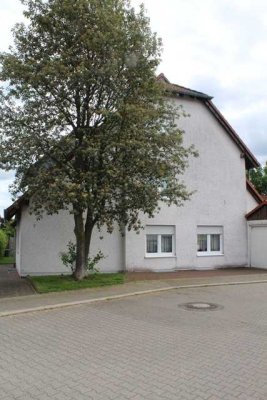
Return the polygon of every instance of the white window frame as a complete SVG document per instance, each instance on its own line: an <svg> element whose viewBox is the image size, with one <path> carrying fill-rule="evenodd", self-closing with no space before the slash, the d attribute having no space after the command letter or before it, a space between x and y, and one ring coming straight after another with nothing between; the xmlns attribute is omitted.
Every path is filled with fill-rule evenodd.
<svg viewBox="0 0 267 400"><path fill-rule="evenodd" d="M158 258L169 257L175 257L175 231L174 226L170 225L171 226L165 226L167 225L162 226L156 225L158 226L147 226L146 228L145 243L145 257L148 258L155 258L160 257ZM154 253L148 253L147 250L147 236L149 235L153 235L157 236L157 244L158 252ZM163 235L168 235L172 236L172 252L162 252L161 249L161 240Z"/></svg>
<svg viewBox="0 0 267 400"><path fill-rule="evenodd" d="M221 226L198 226L197 229L197 238L198 240L198 235L206 235L207 237L207 251L197 251L197 256L220 256L224 255L223 248L223 227ZM211 235L219 235L220 237L220 250L218 251L212 251L211 248Z"/></svg>

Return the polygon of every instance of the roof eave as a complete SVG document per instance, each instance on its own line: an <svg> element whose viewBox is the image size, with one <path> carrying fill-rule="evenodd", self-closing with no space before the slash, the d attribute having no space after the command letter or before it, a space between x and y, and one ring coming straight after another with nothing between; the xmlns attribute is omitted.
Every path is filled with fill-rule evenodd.
<svg viewBox="0 0 267 400"><path fill-rule="evenodd" d="M249 191L249 192L258 203L261 204L264 200L260 193L259 193L249 180L247 178L246 183L247 190Z"/></svg>
<svg viewBox="0 0 267 400"><path fill-rule="evenodd" d="M171 83L162 72L161 74L160 74L156 77L157 81L161 82L165 87L165 90L167 94L175 97L184 97L195 98L205 100L210 100L214 97L208 95L205 93L194 90L191 89L183 86Z"/></svg>
<svg viewBox="0 0 267 400"><path fill-rule="evenodd" d="M12 219L17 213L19 213L23 205L27 205L29 204L29 200L27 199L26 195L22 195L21 197L16 200L13 204L6 209L4 211L4 219L8 221Z"/></svg>
<svg viewBox="0 0 267 400"><path fill-rule="evenodd" d="M228 133L232 139L238 146L243 154L244 157L246 162L246 169L256 168L260 167L260 163L248 148L239 136L228 122L213 103L211 100L206 100L205 103L206 105L215 117L220 123Z"/></svg>
<svg viewBox="0 0 267 400"><path fill-rule="evenodd" d="M177 90L173 90L166 88L166 94L171 97L182 97L194 99L203 100L212 100L213 98L214 97L203 94L203 96L201 93L197 94L191 93L192 94L186 93L182 93Z"/></svg>

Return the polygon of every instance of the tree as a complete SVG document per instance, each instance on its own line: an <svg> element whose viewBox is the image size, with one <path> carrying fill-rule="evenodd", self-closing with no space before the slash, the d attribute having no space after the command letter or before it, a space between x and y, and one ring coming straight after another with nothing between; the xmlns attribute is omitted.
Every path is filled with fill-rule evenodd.
<svg viewBox="0 0 267 400"><path fill-rule="evenodd" d="M265 165L255 169L251 169L249 172L249 179L255 187L260 194L267 195L267 161Z"/></svg>
<svg viewBox="0 0 267 400"><path fill-rule="evenodd" d="M183 112L165 100L164 90L155 78L155 72L160 60L161 42L151 31L142 5L136 13L127 0L21 0L26 7L24 14L28 21L27 25L19 24L13 29L15 43L9 52L1 55L2 69L0 79L6 83L2 87L0 103L0 141L1 167L7 170L15 168L17 172L13 190L14 194L26 193L31 200L31 209L39 218L44 211L51 215L63 209L69 210L74 216L74 229L76 240L76 263L74 277L81 280L86 274L85 267L89 252L93 228L105 225L110 233L115 222L122 228L140 229L139 212L152 216L158 209L159 200L179 205L191 195L183 184L176 179L185 169L190 155L195 153L193 148L183 148L183 132L177 128L175 121Z"/></svg>

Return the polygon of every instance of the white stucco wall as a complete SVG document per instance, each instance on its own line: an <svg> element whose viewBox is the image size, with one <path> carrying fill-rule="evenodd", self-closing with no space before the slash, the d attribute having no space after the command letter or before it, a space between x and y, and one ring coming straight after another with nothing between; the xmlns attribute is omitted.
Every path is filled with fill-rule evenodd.
<svg viewBox="0 0 267 400"><path fill-rule="evenodd" d="M190 201L186 202L182 208L162 206L161 212L153 219L143 218L144 225L175 225L176 234L175 239L176 252L175 257L145 258L145 230L138 235L132 232L126 234L126 262L128 270L165 270L194 268L205 269L224 266L243 266L248 264L247 231L245 216L248 206L245 171L245 161L240 154L240 150L205 106L197 100L177 99L178 104L183 104L185 110L192 117L179 120L178 125L185 130L184 140L186 145L194 144L199 153L199 157L190 161L190 166L183 178L190 190L196 190ZM223 226L223 255L217 256L197 256L197 225L218 226Z"/></svg>
<svg viewBox="0 0 267 400"><path fill-rule="evenodd" d="M20 256L20 263L16 265L21 276L30 275L58 274L71 272L62 265L60 257L60 252L65 251L67 243L71 240L74 241L73 226L74 228L73 216L65 211L52 216L44 215L40 221L36 221L34 215L29 215L29 208L24 206L22 210L19 229L20 235L20 239L17 251ZM123 250L124 244L124 240L116 227L112 235L108 233L103 229L101 233L95 228L92 238L91 253L93 257L100 249L106 257L96 266L103 272L114 272L121 271L124 266ZM103 239L99 239L102 235Z"/></svg>
<svg viewBox="0 0 267 400"><path fill-rule="evenodd" d="M146 233L143 229L138 235L134 232L126 232L126 237L122 238L117 228L112 235L103 232L104 240L99 239L100 234L95 231L93 235L92 254L96 254L99 248L107 257L100 264L100 271L113 272L125 269L130 270L144 270L167 271L179 269L206 269L227 266L243 266L249 264L248 249L248 234L245 214L255 206L255 201L246 189L245 160L241 157L240 150L205 106L199 100L178 99L176 104L183 104L185 110L192 117L179 120L178 125L186 132L184 138L185 145L194 144L199 153L199 158L190 158L190 165L183 178L189 190L196 190L191 199L180 208L174 206L168 207L163 204L160 213L152 219L142 218L143 225L173 225L175 230L175 254L171 257L146 257ZM72 217L65 212L52 216L46 216L38 223L24 206L19 226L20 236L19 258L17 264L21 275L34 274L50 274L67 272L61 263L59 255L60 251L64 251L69 240L73 239L73 224ZM223 230L223 255L215 256L197 256L197 226L221 226Z"/></svg>
<svg viewBox="0 0 267 400"><path fill-rule="evenodd" d="M259 204L250 193L248 190L246 195L247 201L247 213L251 211Z"/></svg>

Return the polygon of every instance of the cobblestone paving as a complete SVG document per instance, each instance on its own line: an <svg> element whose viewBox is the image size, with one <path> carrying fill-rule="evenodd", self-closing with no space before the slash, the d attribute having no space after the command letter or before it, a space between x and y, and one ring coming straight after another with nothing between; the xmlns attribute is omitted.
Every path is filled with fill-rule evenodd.
<svg viewBox="0 0 267 400"><path fill-rule="evenodd" d="M142 400L267 400L267 284L252 284L250 285L187 289L90 305L73 307L60 310L28 314L0 319L0 400L21 400L25 399L54 400ZM216 311L187 311L178 306L183 303L193 301L219 303L223 308Z"/></svg>

